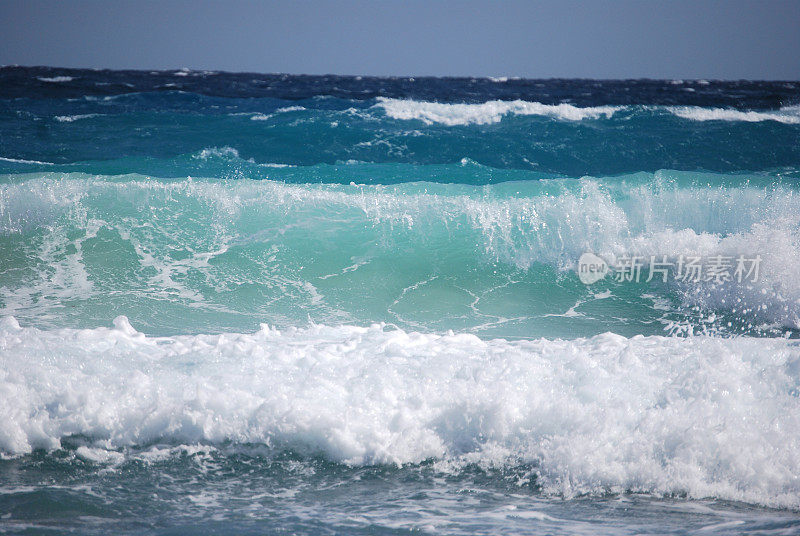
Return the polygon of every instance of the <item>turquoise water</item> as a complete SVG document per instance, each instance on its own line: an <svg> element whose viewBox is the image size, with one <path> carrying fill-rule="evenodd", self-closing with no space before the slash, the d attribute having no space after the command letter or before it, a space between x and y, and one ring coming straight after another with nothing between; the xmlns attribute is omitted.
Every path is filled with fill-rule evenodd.
<svg viewBox="0 0 800 536"><path fill-rule="evenodd" d="M800 114L797 82L372 79L188 72L129 72L2 68L0 80L0 532L33 534L407 533L786 534L800 531L800 345ZM756 277L691 280L674 265L660 278L627 282L613 273L590 285L580 281L578 259L589 251L614 266L624 258L760 258Z"/></svg>
<svg viewBox="0 0 800 536"><path fill-rule="evenodd" d="M275 179L161 179L135 174L113 176L58 172L7 175L0 185L5 233L1 243L9 263L0 278L4 311L25 324L45 328L101 326L123 313L139 330L156 335L256 331L262 323L281 328L311 323L361 325L382 322L407 330L467 332L490 338L587 337L610 331L624 335L663 335L679 327L756 335L795 334L800 292L791 276L798 250L774 251L772 243L797 240L796 215L800 213L793 173L732 175L668 171L604 178L520 180L527 174L517 170L515 180L483 187L414 180L438 173L479 178L495 171L469 161L449 166L413 166L393 164L356 164L338 167L319 166L303 171L320 177L390 176L403 183L391 185L316 183L297 184ZM610 277L590 287L580 282L574 269L579 256L587 250L608 258L628 252L673 257L698 251L708 256L732 251L765 257L761 285L756 290L730 284L708 289L701 285L618 282ZM754 310L745 314L716 304L726 297ZM716 314L721 321L706 323L703 315Z"/></svg>

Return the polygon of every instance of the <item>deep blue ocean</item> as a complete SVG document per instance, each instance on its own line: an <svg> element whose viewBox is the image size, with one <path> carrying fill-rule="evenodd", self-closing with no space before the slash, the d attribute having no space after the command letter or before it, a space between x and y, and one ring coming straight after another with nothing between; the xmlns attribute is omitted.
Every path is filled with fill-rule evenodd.
<svg viewBox="0 0 800 536"><path fill-rule="evenodd" d="M673 80L531 80L507 78L385 78L179 71L122 71L0 67L0 534L800 534L800 82ZM582 257L589 253L609 270L599 281L586 281ZM642 276L624 268L639 259Z"/></svg>

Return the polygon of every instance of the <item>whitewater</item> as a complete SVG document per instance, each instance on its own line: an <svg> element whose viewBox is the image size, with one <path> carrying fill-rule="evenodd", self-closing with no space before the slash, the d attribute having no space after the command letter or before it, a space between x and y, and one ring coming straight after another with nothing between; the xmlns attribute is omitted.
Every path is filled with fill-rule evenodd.
<svg viewBox="0 0 800 536"><path fill-rule="evenodd" d="M153 443L198 444L252 443L315 454L349 465L412 464L434 459L456 465L468 462L489 465L536 463L544 492L567 495L616 492L684 493L699 498L711 496L781 506L798 506L795 474L800 469L798 395L800 380L800 345L782 340L634 337L605 334L587 339L511 342L499 339L485 341L468 334L429 335L378 325L363 328L318 326L281 332L265 325L257 333L161 337L148 337L136 331L125 317L117 317L112 328L41 332L6 318L0 331L2 362L7 371L1 387L7 399L0 449L18 454L62 448L61 439L76 435L94 439L77 451L78 456L119 463L120 450Z"/></svg>
<svg viewBox="0 0 800 536"><path fill-rule="evenodd" d="M308 77L192 71L127 72L0 67L0 533L290 533L615 534L789 534L800 530L800 110L798 82L642 81ZM588 285L579 276L579 257L588 252L613 267L627 260L758 259L758 271L749 278L680 277L683 264L671 263L661 277L628 281L616 271Z"/></svg>

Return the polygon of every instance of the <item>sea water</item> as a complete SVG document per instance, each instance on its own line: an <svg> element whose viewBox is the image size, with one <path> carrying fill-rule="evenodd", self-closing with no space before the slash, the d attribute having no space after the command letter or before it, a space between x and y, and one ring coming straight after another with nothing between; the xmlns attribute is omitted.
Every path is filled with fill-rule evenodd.
<svg viewBox="0 0 800 536"><path fill-rule="evenodd" d="M800 82L639 81L323 77L183 71L105 71L4 67L0 77L0 532L34 534L398 534L402 533L507 534L790 534L800 530ZM729 277L686 277L679 262L729 260ZM587 286L580 278L579 258L586 252L609 264L609 275ZM623 277L620 262L641 258L643 278ZM737 259L758 260L756 273L735 273ZM653 278L646 269L658 258L670 266Z"/></svg>

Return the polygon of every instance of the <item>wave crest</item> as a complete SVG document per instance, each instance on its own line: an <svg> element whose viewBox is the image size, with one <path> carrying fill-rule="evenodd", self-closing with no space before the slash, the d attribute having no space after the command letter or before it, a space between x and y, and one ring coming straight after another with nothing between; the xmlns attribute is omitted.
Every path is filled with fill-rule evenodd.
<svg viewBox="0 0 800 536"><path fill-rule="evenodd" d="M20 182L0 184L0 242L27 266L21 277L6 280L0 288L1 313L48 322L87 306L98 316L108 296L121 296L135 306L188 308L185 314L204 312L282 325L288 320L350 323L384 320L419 329L440 329L435 317L478 330L519 324L513 335L537 334L550 314L568 314L581 298L581 289L565 291L559 274L571 276L580 255L588 250L610 261L624 255L761 256L761 275L754 284L677 284L661 290L682 311L695 306L743 317L747 333L772 327L800 328L800 284L795 276L800 259L800 201L792 188L778 184L762 187L741 182L715 188L685 184L687 174L665 172L652 176L511 183L488 188L421 183L398 186L293 185L271 181L155 180L137 176L95 178L81 175L46 174ZM222 147L203 154L205 158L230 157L234 150ZM527 301L511 300L504 293L509 285L528 296ZM611 325L598 318L599 331L625 329L625 322ZM648 288L606 288L633 297ZM625 301L616 300L617 316L626 317ZM362 297L365 286L376 290L368 297ZM393 272L398 263L408 263L404 271ZM571 333L592 334L575 325ZM564 302L550 308L557 293Z"/></svg>
<svg viewBox="0 0 800 536"><path fill-rule="evenodd" d="M719 121L742 122L753 122L774 121L786 124L800 124L800 106L784 107L777 111L746 111L724 108L706 108L690 106L683 106L681 107L673 107L667 108L671 113L679 117L695 121Z"/></svg>
<svg viewBox="0 0 800 536"><path fill-rule="evenodd" d="M481 125L497 123L506 115L537 115L567 121L578 121L603 117L608 118L623 107L613 106L579 107L569 104L548 105L536 102L529 102L520 100L510 101L490 101L478 104L443 103L385 98L379 98L376 107L383 109L389 118L405 120L420 120L427 124L437 123L449 126L476 124Z"/></svg>

